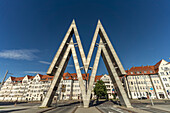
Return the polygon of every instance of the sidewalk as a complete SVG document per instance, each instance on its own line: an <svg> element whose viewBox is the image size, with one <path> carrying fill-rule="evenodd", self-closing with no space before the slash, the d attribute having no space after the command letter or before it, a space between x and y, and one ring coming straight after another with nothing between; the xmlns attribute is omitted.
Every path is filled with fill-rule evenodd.
<svg viewBox="0 0 170 113"><path fill-rule="evenodd" d="M155 106L150 106L153 108L162 110L167 111L169 111L170 113L170 105L153 105Z"/></svg>
<svg viewBox="0 0 170 113"><path fill-rule="evenodd" d="M45 108L39 108L39 106L22 106L16 105L18 106L10 105L8 106L0 106L0 113L8 112L23 113L39 113L53 109L53 107Z"/></svg>
<svg viewBox="0 0 170 113"><path fill-rule="evenodd" d="M101 113L96 107L92 107L86 108L78 107L76 111L73 113Z"/></svg>
<svg viewBox="0 0 170 113"><path fill-rule="evenodd" d="M132 107L134 108L127 108L123 106L114 105L114 107L115 107L125 110L129 112L136 113L150 113L150 112L142 110L143 109L136 108Z"/></svg>

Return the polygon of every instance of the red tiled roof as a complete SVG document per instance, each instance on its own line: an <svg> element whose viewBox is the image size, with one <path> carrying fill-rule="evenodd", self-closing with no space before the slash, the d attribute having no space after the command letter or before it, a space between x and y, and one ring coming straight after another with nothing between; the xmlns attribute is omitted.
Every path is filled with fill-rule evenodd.
<svg viewBox="0 0 170 113"><path fill-rule="evenodd" d="M155 69L157 69L162 61L161 59L159 62L155 64Z"/></svg>
<svg viewBox="0 0 170 113"><path fill-rule="evenodd" d="M147 66L133 67L129 70L126 70L127 75L140 75L143 74L141 75L145 74L143 75L153 74L157 74L159 70L159 68L158 68L160 64L162 61L161 59L159 62L152 66ZM144 73L145 70L146 73ZM151 72L152 70L152 74ZM131 73L132 72L134 73Z"/></svg>
<svg viewBox="0 0 170 113"><path fill-rule="evenodd" d="M127 71L127 75L142 75L140 74L144 75L142 74L146 75L151 74L155 74L156 73L154 67L155 66L142 66L140 67L133 67L129 70Z"/></svg>
<svg viewBox="0 0 170 113"><path fill-rule="evenodd" d="M15 77L14 81L22 81L24 77Z"/></svg>
<svg viewBox="0 0 170 113"><path fill-rule="evenodd" d="M33 76L27 75L28 79L33 79L35 77Z"/></svg>
<svg viewBox="0 0 170 113"><path fill-rule="evenodd" d="M96 82L101 79L101 77L104 75L97 75L99 76L95 76L95 82Z"/></svg>
<svg viewBox="0 0 170 113"><path fill-rule="evenodd" d="M41 75L41 80L39 81L46 81L51 80L52 81L54 77L55 76L45 75Z"/></svg>
<svg viewBox="0 0 170 113"><path fill-rule="evenodd" d="M12 77L11 75L11 79L13 82L16 77Z"/></svg>
<svg viewBox="0 0 170 113"><path fill-rule="evenodd" d="M75 80L78 80L77 75L76 73L71 73L71 74L67 72L68 73L64 73L63 76L63 80L73 80L71 79ZM83 81L84 80L88 80L89 78L89 72L86 77L86 74L82 74Z"/></svg>
<svg viewBox="0 0 170 113"><path fill-rule="evenodd" d="M39 74L39 75L41 79L43 75Z"/></svg>

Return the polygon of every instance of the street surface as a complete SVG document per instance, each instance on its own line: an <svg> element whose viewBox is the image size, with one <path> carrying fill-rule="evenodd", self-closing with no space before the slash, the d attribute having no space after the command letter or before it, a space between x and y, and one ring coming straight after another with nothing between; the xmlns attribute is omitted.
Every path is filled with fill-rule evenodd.
<svg viewBox="0 0 170 113"><path fill-rule="evenodd" d="M140 104L134 103L136 104L132 104L133 107L141 109L145 111L147 111L153 113L170 113L170 112L163 110L155 108L154 108L149 104L150 105L146 104L142 103L144 104ZM170 104L165 104L164 102L164 106L170 106ZM155 104L155 106L157 105L161 105L159 104ZM149 107L148 108L148 106L149 106ZM170 108L169 107L169 109L170 109Z"/></svg>
<svg viewBox="0 0 170 113"><path fill-rule="evenodd" d="M65 104L63 103L62 105L58 105L55 109L47 111L46 113L70 113L78 106L80 106L80 102L73 102L75 103Z"/></svg>
<svg viewBox="0 0 170 113"><path fill-rule="evenodd" d="M99 103L100 104L96 107L99 109L103 112L106 113L129 113L129 112L119 108L115 107L114 108L114 103L110 101L105 101L107 102L101 102L101 104Z"/></svg>
<svg viewBox="0 0 170 113"><path fill-rule="evenodd" d="M143 112L142 113L148 112L149 113L170 113L170 101L164 102L164 104L162 100L154 103L156 105L152 107L148 100L142 101L134 101L133 99L132 105L134 108L135 109L129 108L131 109L128 109L124 107L119 106L116 101L110 101L100 100L99 102L95 101L91 101L90 106L90 108L86 108L80 107L77 106L82 106L82 102L74 100L71 100L67 101L59 101L58 104L54 103L53 102L52 107L46 108L40 108L38 107L42 104L39 102L40 103L33 102L35 103L17 103L16 107L14 104L15 103L1 103L0 101L0 113L73 113L74 110L74 113L101 113L99 112L106 113L130 113L128 112L134 113L138 112L139 113Z"/></svg>

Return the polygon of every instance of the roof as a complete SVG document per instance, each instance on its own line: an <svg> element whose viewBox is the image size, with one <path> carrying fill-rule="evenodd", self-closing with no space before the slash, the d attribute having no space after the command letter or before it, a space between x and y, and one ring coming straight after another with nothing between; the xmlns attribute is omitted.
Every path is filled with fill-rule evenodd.
<svg viewBox="0 0 170 113"><path fill-rule="evenodd" d="M77 75L77 73L71 73L71 74L67 72L68 73L64 73L63 76L63 80L78 80ZM84 80L88 80L89 78L89 72L86 77L86 74L82 74L83 81Z"/></svg>
<svg viewBox="0 0 170 113"><path fill-rule="evenodd" d="M33 76L27 75L28 79L33 79L35 77Z"/></svg>
<svg viewBox="0 0 170 113"><path fill-rule="evenodd" d="M16 77L12 77L11 75L11 79L13 82Z"/></svg>
<svg viewBox="0 0 170 113"><path fill-rule="evenodd" d="M51 80L52 81L54 77L55 76L45 75L41 75L41 80L39 81L47 81Z"/></svg>
<svg viewBox="0 0 170 113"><path fill-rule="evenodd" d="M104 75L97 75L99 76L95 76L95 82L96 82L101 79L101 77Z"/></svg>
<svg viewBox="0 0 170 113"><path fill-rule="evenodd" d="M157 63L155 65L155 69L157 69L161 63L163 59L161 60Z"/></svg>
<svg viewBox="0 0 170 113"><path fill-rule="evenodd" d="M127 75L125 76L130 75L142 75L140 74L144 75L153 74L157 74L159 70L159 68L158 68L161 63L163 59L161 60L157 63L155 65L149 66L145 66L133 67L129 70L126 70Z"/></svg>
<svg viewBox="0 0 170 113"><path fill-rule="evenodd" d="M14 81L22 81L24 77L15 77Z"/></svg>

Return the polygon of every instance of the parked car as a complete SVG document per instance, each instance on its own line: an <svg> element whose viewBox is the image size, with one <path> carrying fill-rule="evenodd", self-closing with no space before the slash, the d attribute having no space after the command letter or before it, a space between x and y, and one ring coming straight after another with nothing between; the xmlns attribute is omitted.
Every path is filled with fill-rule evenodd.
<svg viewBox="0 0 170 113"><path fill-rule="evenodd" d="M147 97L142 97L142 99L147 99Z"/></svg>
<svg viewBox="0 0 170 113"><path fill-rule="evenodd" d="M138 96L138 100L141 100L143 98L139 97Z"/></svg>

